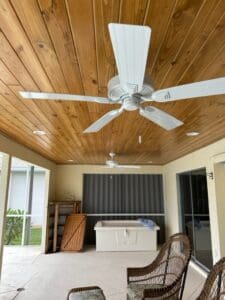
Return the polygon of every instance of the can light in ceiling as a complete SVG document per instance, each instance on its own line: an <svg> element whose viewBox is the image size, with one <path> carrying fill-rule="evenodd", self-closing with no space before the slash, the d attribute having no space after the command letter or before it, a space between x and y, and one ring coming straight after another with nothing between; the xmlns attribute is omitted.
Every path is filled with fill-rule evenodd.
<svg viewBox="0 0 225 300"><path fill-rule="evenodd" d="M69 159L68 158L67 162L73 162L75 160Z"/></svg>
<svg viewBox="0 0 225 300"><path fill-rule="evenodd" d="M46 132L42 130L35 130L34 129L33 134L41 136L44 135L46 135Z"/></svg>
<svg viewBox="0 0 225 300"><path fill-rule="evenodd" d="M199 135L200 133L196 131L190 131L192 132L187 132L186 135L190 137L194 137Z"/></svg>

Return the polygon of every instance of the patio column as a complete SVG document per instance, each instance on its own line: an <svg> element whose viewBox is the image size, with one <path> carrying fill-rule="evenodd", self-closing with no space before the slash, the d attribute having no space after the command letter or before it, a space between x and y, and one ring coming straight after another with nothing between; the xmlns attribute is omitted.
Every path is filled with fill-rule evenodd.
<svg viewBox="0 0 225 300"><path fill-rule="evenodd" d="M25 234L24 245L28 245L30 244L31 226L31 216L30 216L32 212L33 193L33 189L34 171L34 166L31 166L29 172L29 184L27 209L27 213L28 215L25 220Z"/></svg>
<svg viewBox="0 0 225 300"><path fill-rule="evenodd" d="M3 257L4 237L4 231L6 216L7 210L8 196L9 182L10 178L11 160L11 156L7 154L3 154L2 161L2 165L0 181L0 278L1 280L2 261Z"/></svg>

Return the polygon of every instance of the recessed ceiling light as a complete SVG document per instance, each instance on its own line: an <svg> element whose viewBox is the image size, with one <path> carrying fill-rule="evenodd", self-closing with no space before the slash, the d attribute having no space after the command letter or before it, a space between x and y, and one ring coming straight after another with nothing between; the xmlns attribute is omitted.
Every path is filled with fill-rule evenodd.
<svg viewBox="0 0 225 300"><path fill-rule="evenodd" d="M70 159L66 161L70 162L73 162L75 160Z"/></svg>
<svg viewBox="0 0 225 300"><path fill-rule="evenodd" d="M193 132L187 132L186 135L190 137L198 136L200 133L196 131L191 131Z"/></svg>
<svg viewBox="0 0 225 300"><path fill-rule="evenodd" d="M148 161L148 163L153 163L153 161Z"/></svg>
<svg viewBox="0 0 225 300"><path fill-rule="evenodd" d="M41 136L46 134L46 132L42 130L35 130L34 129L33 134L38 135L40 135Z"/></svg>

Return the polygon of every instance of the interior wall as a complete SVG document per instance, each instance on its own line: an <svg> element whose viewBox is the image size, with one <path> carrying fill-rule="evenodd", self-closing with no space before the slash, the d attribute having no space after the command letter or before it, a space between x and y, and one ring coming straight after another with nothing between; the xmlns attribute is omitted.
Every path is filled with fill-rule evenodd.
<svg viewBox="0 0 225 300"><path fill-rule="evenodd" d="M68 200L73 197L77 200L82 200L83 196L83 174L124 174L128 173L133 174L163 174L163 166L153 166L149 165L147 166L143 166L139 169L111 169L103 168L99 165L57 165L56 168L55 188L56 196L56 200L61 201Z"/></svg>
<svg viewBox="0 0 225 300"><path fill-rule="evenodd" d="M49 195L49 199L53 201L55 198L55 187L54 189L55 174L56 164L24 146L6 137L0 133L0 152L3 152L15 157L33 164L44 168L50 170L50 176Z"/></svg>
<svg viewBox="0 0 225 300"><path fill-rule="evenodd" d="M218 156L218 154L225 152L225 138L219 141L176 160L163 166L164 178L164 186L166 221L167 236L179 231L180 230L179 221L179 196L177 182L177 174L187 171L205 167L207 173L213 173L215 179L215 164L214 158ZM212 247L214 262L218 260L225 252L224 234L221 233L219 229L219 225L225 214L225 195L219 198L216 195L217 191L216 180L207 176L209 207L211 225ZM218 204L220 208L220 213L218 213ZM223 205L220 205L222 201Z"/></svg>
<svg viewBox="0 0 225 300"><path fill-rule="evenodd" d="M215 163L214 166L215 189L215 196L217 200L216 203L217 203L217 207L216 213L218 217L218 224L217 222L220 240L221 256L225 258L225 237L224 233L225 225L225 160L221 163Z"/></svg>

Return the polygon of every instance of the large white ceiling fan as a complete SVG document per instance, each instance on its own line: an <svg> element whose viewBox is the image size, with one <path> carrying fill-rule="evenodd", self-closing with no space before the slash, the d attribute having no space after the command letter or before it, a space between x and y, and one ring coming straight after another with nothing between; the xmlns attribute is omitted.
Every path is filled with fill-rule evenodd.
<svg viewBox="0 0 225 300"><path fill-rule="evenodd" d="M130 168L134 169L134 168L138 169L141 167L137 165L120 165L115 159L116 154L112 152L109 153L110 159L108 160L106 160L106 166L105 164L104 168Z"/></svg>
<svg viewBox="0 0 225 300"><path fill-rule="evenodd" d="M141 104L145 102L167 102L192 98L216 95L225 94L225 77L204 81L172 87L155 91L151 79L145 73L147 59L151 32L151 28L146 26L129 25L121 24L109 24L109 30L117 67L119 75L112 78L108 84L108 98L79 95L38 92L24 91L19 92L23 98L34 99L39 99L73 101L80 101L95 102L105 104L121 104L121 108L110 111L88 127L84 132L86 133L97 132L110 122L121 114L125 110L130 111L135 110L139 110L140 115L157 124L167 130L174 129L184 123L167 113L153 106L141 107Z"/></svg>

